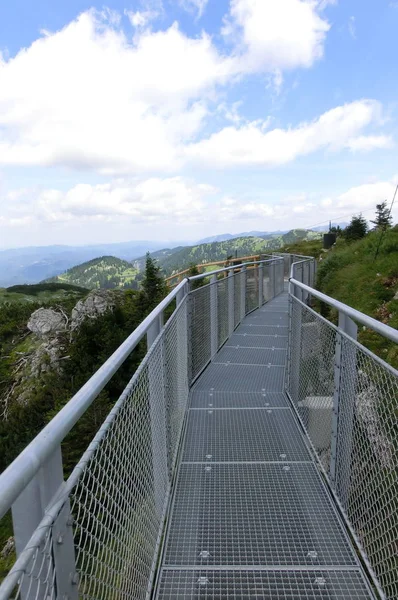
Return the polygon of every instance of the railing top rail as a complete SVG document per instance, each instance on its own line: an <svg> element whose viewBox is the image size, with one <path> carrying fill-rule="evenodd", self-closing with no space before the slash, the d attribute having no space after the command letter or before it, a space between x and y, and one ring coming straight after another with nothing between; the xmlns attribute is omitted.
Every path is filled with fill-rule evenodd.
<svg viewBox="0 0 398 600"><path fill-rule="evenodd" d="M176 297L186 284L188 279L184 279L179 285L175 287L143 321L87 382L55 416L0 476L0 518L7 512L13 503L72 428L135 348L147 332L153 323Z"/></svg>
<svg viewBox="0 0 398 600"><path fill-rule="evenodd" d="M366 315L351 307L322 293L315 289L291 277L289 281L292 284L308 292L313 296L335 308L349 317L367 327L373 330L396 343L398 343L398 330L397 330L382 323L371 317Z"/></svg>
<svg viewBox="0 0 398 600"><path fill-rule="evenodd" d="M193 281L216 275L220 273L245 267L252 265L271 263L277 261L279 257L275 256L264 260L260 260L242 263L234 265L227 266L220 269L209 272L199 274L186 278L190 281Z"/></svg>

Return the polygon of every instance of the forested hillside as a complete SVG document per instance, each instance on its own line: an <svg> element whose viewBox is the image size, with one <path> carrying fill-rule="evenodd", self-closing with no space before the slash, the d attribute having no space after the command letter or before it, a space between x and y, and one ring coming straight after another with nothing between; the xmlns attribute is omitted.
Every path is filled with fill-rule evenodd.
<svg viewBox="0 0 398 600"><path fill-rule="evenodd" d="M62 274L49 280L49 281L61 283L64 282L90 289L94 289L98 288L105 289L115 289L113 288L128 289L130 288L137 289L138 285L135 281L138 271L130 262L111 256L103 256L74 267Z"/></svg>

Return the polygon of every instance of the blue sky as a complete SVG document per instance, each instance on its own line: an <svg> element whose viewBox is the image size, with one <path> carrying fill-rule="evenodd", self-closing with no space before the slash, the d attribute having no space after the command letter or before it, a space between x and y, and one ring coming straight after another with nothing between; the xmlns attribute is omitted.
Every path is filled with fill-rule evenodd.
<svg viewBox="0 0 398 600"><path fill-rule="evenodd" d="M61 2L17 0L0 6L0 248L34 244L112 242L134 239L194 239L218 233L306 227L362 211L370 219L375 203L391 198L398 179L397 152L397 75L395 37L398 24L398 2L383 0L157 0L108 1L105 5L75 0Z"/></svg>

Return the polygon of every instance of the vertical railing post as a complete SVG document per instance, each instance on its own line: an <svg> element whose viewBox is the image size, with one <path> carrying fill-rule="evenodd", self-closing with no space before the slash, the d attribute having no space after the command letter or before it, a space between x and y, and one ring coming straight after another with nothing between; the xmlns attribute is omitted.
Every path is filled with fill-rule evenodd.
<svg viewBox="0 0 398 600"><path fill-rule="evenodd" d="M164 507L165 479L165 473L168 473L168 453L167 434L166 411L166 397L164 384L165 376L165 363L164 344L162 339L148 362L148 377L149 397L152 453L153 475L153 486L157 516L161 519ZM149 351L158 337L163 326L163 313L155 318L147 333L147 347Z"/></svg>
<svg viewBox="0 0 398 600"><path fill-rule="evenodd" d="M19 556L26 546L31 536L43 517L46 509L64 483L61 446L58 446L51 456L26 487L14 503L12 507L12 513L14 534L17 556ZM35 566L30 578L22 583L20 597L24 600L29 600L33 592L36 597L42 597L47 587L45 582L41 583L41 577L51 578L51 573L54 572L57 587L62 593L59 597L66 597L77 600L78 596L76 581L76 573L73 534L69 502L66 503L55 523L53 534L53 558L49 548L48 564L38 564L37 569L41 570L35 573ZM32 578L36 581L34 590L30 589Z"/></svg>
<svg viewBox="0 0 398 600"><path fill-rule="evenodd" d="M210 282L210 315L211 337L211 359L215 356L218 350L218 304L217 275L212 275Z"/></svg>
<svg viewBox="0 0 398 600"><path fill-rule="evenodd" d="M275 298L276 294L276 268L275 261L270 262L270 272L269 270L270 276L270 277L271 298Z"/></svg>
<svg viewBox="0 0 398 600"><path fill-rule="evenodd" d="M345 344L343 332L355 341L357 337L357 326L355 322L340 311L336 341L334 371L334 389L333 404L331 450L330 467L330 477L332 485L338 492L340 499L345 507L349 488L350 468L352 444L352 433L356 394L356 348L354 344Z"/></svg>
<svg viewBox="0 0 398 600"><path fill-rule="evenodd" d="M258 267L258 307L261 308L264 302L263 285L264 275L263 264L259 262Z"/></svg>
<svg viewBox="0 0 398 600"><path fill-rule="evenodd" d="M234 295L235 289L234 272L232 268L228 273L228 328L229 336L231 336L233 332L235 327L234 316Z"/></svg>
<svg viewBox="0 0 398 600"><path fill-rule="evenodd" d="M241 320L242 322L246 315L246 297L247 275L247 268L245 265L241 268L241 272L240 277L241 277L240 298L240 312L241 310L240 318L240 322Z"/></svg>
<svg viewBox="0 0 398 600"><path fill-rule="evenodd" d="M297 407L299 400L300 367L301 359L302 320L302 308L300 304L293 299L297 297L298 288L290 282L289 285L289 330L288 351L287 382L286 386L290 394L293 403Z"/></svg>

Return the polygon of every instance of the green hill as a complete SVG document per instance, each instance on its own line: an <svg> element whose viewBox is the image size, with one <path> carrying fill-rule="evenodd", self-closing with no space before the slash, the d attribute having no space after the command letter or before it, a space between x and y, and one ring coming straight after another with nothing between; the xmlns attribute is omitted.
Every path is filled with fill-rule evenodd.
<svg viewBox="0 0 398 600"><path fill-rule="evenodd" d="M328 252L322 250L322 243L312 241L302 241L287 245L282 249L287 252L313 256L318 259L318 266L316 287L322 292L398 330L398 225L387 231L381 244L377 258L375 256L381 233L372 231L358 241L350 243L339 237L335 246ZM369 330L359 327L359 340L371 350L398 369L398 349L396 345ZM328 311L327 316L337 322L337 315Z"/></svg>
<svg viewBox="0 0 398 600"><path fill-rule="evenodd" d="M42 283L30 285L17 285L6 288L0 288L0 304L20 302L31 303L45 303L51 301L61 301L69 298L74 299L78 299L87 293L87 289L74 285L70 285L66 283Z"/></svg>
<svg viewBox="0 0 398 600"><path fill-rule="evenodd" d="M136 288L138 284L134 281L139 271L130 262L110 256L105 256L85 262L68 270L64 273L48 281L59 283L68 283L90 289L100 288L105 289L122 288L120 289Z"/></svg>
<svg viewBox="0 0 398 600"><path fill-rule="evenodd" d="M284 234L276 234L271 236L257 237L242 237L234 238L219 242L206 243L192 246L176 248L171 250L163 250L150 255L157 259L165 275L168 276L185 269L191 264L204 264L209 262L224 261L229 257L240 257L270 252L290 243L293 243L299 240L315 240L320 239L321 233L301 229L297 229ZM142 268L144 256L135 262L138 268Z"/></svg>

